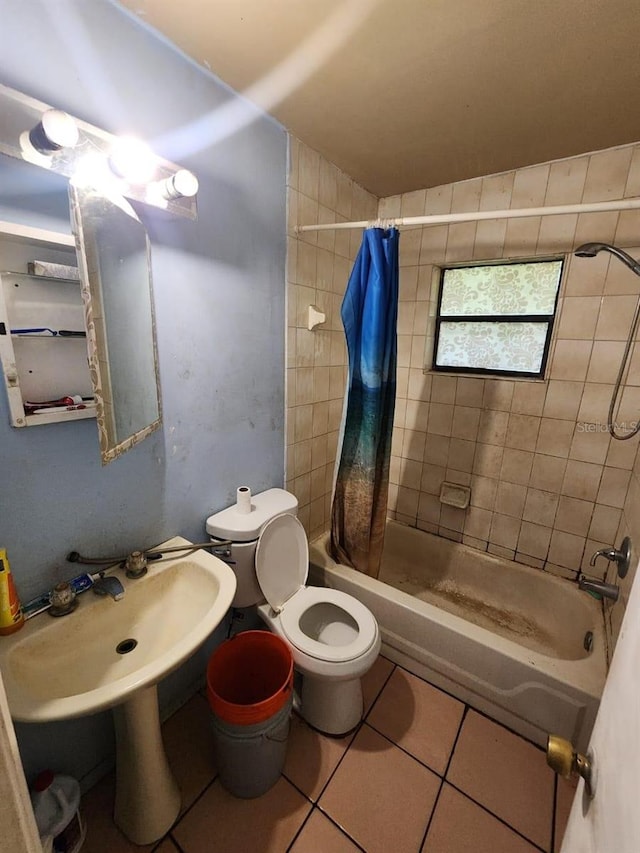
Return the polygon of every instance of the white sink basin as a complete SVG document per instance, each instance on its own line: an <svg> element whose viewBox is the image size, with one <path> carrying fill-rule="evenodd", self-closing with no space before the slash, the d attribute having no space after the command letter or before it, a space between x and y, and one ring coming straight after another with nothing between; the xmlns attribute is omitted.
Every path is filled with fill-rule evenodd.
<svg viewBox="0 0 640 853"><path fill-rule="evenodd" d="M65 719L96 712L120 703L139 688L157 682L187 659L219 624L228 610L235 592L236 580L229 566L207 552L201 551L172 554L170 559L149 562L148 574L136 580L127 579L123 570L109 571L121 580L126 595L119 601L87 592L80 595L78 609L69 615L55 619L43 614L28 621L23 629L0 642L0 666L12 716L18 721L37 722ZM124 654L117 652L118 645L128 640L138 641L134 649ZM187 539L176 537L162 544L166 546L189 544Z"/></svg>
<svg viewBox="0 0 640 853"><path fill-rule="evenodd" d="M227 564L203 550L172 553L165 559L149 562L148 574L138 579L127 579L123 569L107 572L120 578L126 594L118 601L86 592L81 595L76 611L59 619L43 614L28 621L22 630L0 640L0 669L13 719L26 722L43 722L76 717L113 707L116 736L116 799L113 820L134 844L148 844L165 835L180 811L180 793L170 770L162 744L157 699L157 682L187 659L220 623L230 607L236 588L236 576ZM178 536L157 547L192 544Z"/></svg>

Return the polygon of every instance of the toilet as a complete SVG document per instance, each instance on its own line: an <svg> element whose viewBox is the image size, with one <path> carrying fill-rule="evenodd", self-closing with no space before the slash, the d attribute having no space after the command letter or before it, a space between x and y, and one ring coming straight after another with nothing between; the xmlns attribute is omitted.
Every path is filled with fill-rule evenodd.
<svg viewBox="0 0 640 853"><path fill-rule="evenodd" d="M267 627L286 641L292 652L295 668L301 676L300 713L311 726L327 734L340 735L352 730L362 720L363 706L361 678L369 670L379 653L381 641L378 625L372 613L354 597L334 589L306 586L309 563L308 543L304 527L296 516L298 504L296 497L283 489L273 488L251 497L250 512L245 506L234 505L209 517L205 527L212 541L212 552L230 564L236 573L238 587L231 607L256 606L257 613ZM232 544L221 544L228 539Z"/></svg>

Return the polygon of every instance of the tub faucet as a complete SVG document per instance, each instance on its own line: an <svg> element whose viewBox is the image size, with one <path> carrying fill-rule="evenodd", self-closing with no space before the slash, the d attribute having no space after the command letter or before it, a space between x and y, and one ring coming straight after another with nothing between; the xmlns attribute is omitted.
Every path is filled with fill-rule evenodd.
<svg viewBox="0 0 640 853"><path fill-rule="evenodd" d="M95 594L102 596L110 595L114 601L117 601L124 597L125 591L123 585L117 577L111 576L100 576L94 583L92 589Z"/></svg>
<svg viewBox="0 0 640 853"><path fill-rule="evenodd" d="M589 592L595 593L605 598L617 601L619 594L619 587L615 585L596 579L592 579L581 576L578 582L579 589Z"/></svg>

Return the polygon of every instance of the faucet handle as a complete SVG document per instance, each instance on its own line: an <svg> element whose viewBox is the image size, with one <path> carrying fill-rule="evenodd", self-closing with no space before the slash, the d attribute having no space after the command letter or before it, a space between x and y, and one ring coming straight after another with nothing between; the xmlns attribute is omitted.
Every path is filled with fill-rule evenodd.
<svg viewBox="0 0 640 853"><path fill-rule="evenodd" d="M590 565L594 566L598 557L602 556L609 560L617 563L617 573L619 578L624 578L629 570L631 555L632 543L630 537L625 537L622 542L619 550L613 547L599 550L594 553L590 561Z"/></svg>
<svg viewBox="0 0 640 853"><path fill-rule="evenodd" d="M125 572L127 577L131 579L136 579L141 577L147 573L147 558L145 553L140 551L134 551L127 556L125 563Z"/></svg>
<svg viewBox="0 0 640 853"><path fill-rule="evenodd" d="M590 565L595 566L597 559L602 556L603 557L610 561L616 561L618 552L615 548L612 547L607 549L601 549L595 552L592 556L590 560Z"/></svg>

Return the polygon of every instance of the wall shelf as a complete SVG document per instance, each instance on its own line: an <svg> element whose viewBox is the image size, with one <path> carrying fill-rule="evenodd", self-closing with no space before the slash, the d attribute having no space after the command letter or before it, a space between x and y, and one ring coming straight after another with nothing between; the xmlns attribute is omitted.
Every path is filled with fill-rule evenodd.
<svg viewBox="0 0 640 853"><path fill-rule="evenodd" d="M95 406L79 409L60 407L38 414L25 412L26 401L48 401L76 395L93 399L93 388L88 366L84 310L79 281L27 273L28 264L36 260L75 266L76 258L73 236L0 221L0 270L12 270L0 273L0 355L12 426L21 427L95 418ZM81 334L14 334L11 329L36 329L67 330Z"/></svg>

